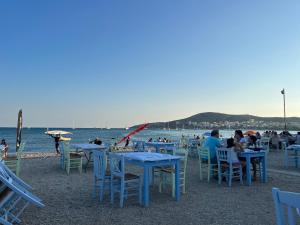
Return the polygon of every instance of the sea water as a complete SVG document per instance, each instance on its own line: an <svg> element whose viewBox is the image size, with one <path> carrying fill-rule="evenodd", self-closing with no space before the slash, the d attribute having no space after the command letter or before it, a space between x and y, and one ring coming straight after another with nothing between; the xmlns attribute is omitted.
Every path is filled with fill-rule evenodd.
<svg viewBox="0 0 300 225"><path fill-rule="evenodd" d="M134 129L124 130L126 129L110 129L88 128L80 128L76 129L66 128L57 128L58 130L62 130L71 132L71 135L64 135L67 137L72 137L71 143L87 143L91 140L94 140L97 136L103 141L109 143L114 143L120 140ZM45 128L22 128L22 141L26 142L26 147L25 145L24 151L31 152L47 152L51 151L54 152L54 139L44 133L48 130L47 129ZM201 136L204 132L211 132L207 130L173 130L151 129L146 129L135 134L130 138L133 140L142 140L147 141L150 137L154 140L158 139L159 137L164 138L171 140L180 140L182 135L192 138L196 135ZM9 151L14 151L16 143L16 128L0 128L0 139L5 139L9 146ZM220 130L221 135L226 138L233 137L234 131L232 130ZM56 130L54 127L49 130Z"/></svg>

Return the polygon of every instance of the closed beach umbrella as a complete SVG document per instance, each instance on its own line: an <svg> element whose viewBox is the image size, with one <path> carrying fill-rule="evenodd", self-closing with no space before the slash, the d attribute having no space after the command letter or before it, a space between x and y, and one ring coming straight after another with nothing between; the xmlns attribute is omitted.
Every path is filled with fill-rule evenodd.
<svg viewBox="0 0 300 225"><path fill-rule="evenodd" d="M73 134L71 132L60 130L54 130L50 131L46 131L45 134L52 136L60 135Z"/></svg>
<svg viewBox="0 0 300 225"><path fill-rule="evenodd" d="M253 130L249 130L245 132L244 135L255 135L257 132Z"/></svg>
<svg viewBox="0 0 300 225"><path fill-rule="evenodd" d="M21 143L21 139L22 127L22 110L19 110L18 117L17 127L16 140L16 150L17 152L19 148Z"/></svg>

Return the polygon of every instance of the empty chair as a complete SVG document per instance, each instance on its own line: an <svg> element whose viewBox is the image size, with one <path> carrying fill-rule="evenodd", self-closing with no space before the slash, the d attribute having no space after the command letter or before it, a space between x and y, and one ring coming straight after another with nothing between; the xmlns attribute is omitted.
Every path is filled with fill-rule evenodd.
<svg viewBox="0 0 300 225"><path fill-rule="evenodd" d="M144 150L144 146L145 142L143 141L132 141L133 143L133 150L135 151L139 151L143 152Z"/></svg>
<svg viewBox="0 0 300 225"><path fill-rule="evenodd" d="M221 184L222 177L225 176L226 180L228 181L228 185L231 187L232 182L232 178L239 177L241 185L242 183L243 185L242 176L242 168L241 164L237 158L236 153L232 150L234 149L222 148L218 148L217 150L218 170L218 183Z"/></svg>
<svg viewBox="0 0 300 225"><path fill-rule="evenodd" d="M82 172L82 156L80 153L72 152L70 150L69 143L67 142L63 142L62 145L63 145L64 157L64 166L68 174L70 173L70 169L78 169L81 174Z"/></svg>
<svg viewBox="0 0 300 225"><path fill-rule="evenodd" d="M270 138L268 137L263 137L259 140L261 141L259 142L261 147L268 153L270 148Z"/></svg>
<svg viewBox="0 0 300 225"><path fill-rule="evenodd" d="M110 178L111 180L110 172L106 170L107 166L106 153L105 151L94 150L93 153L93 167L94 165L93 172L93 195L95 198L97 189L98 187L100 200L101 202L103 199L104 192L107 188L109 191L110 187Z"/></svg>
<svg viewBox="0 0 300 225"><path fill-rule="evenodd" d="M160 170L159 183L159 190L161 193L163 189L168 182L169 180L172 188L172 197L175 197L175 172L176 172L174 167L168 167L166 168L161 168ZM173 155L180 156L181 156L180 162L180 166L179 177L180 181L179 184L183 194L186 193L186 168L187 164L188 152L186 149L179 149L174 151ZM169 177L165 177L168 175L169 175Z"/></svg>
<svg viewBox="0 0 300 225"><path fill-rule="evenodd" d="M111 183L111 203L115 202L114 201L114 195L115 193L119 193L120 201L119 203L120 207L124 207L124 199L127 199L127 197L132 196L139 196L139 203L142 204L142 181L139 176L136 175L131 173L125 173L125 163L124 156L120 154L115 153L111 153L109 156L110 160Z"/></svg>
<svg viewBox="0 0 300 225"><path fill-rule="evenodd" d="M26 143L24 142L22 142L17 152L15 153L8 153L6 157L3 158L3 160L7 167L12 171L18 176L19 176L21 164L21 157Z"/></svg>
<svg viewBox="0 0 300 225"><path fill-rule="evenodd" d="M211 178L214 172L218 172L217 163L212 163L211 161L210 152L208 148L206 147L201 146L198 151L199 161L199 165L200 171L199 169L200 175L200 180L203 180L203 168L207 168L207 181L210 182L210 178Z"/></svg>
<svg viewBox="0 0 300 225"><path fill-rule="evenodd" d="M300 214L299 215L300 203L300 193L296 193L290 192L281 191L277 188L272 188L273 199L274 201L276 213L276 217L277 225L283 225L287 224L292 225L295 225L295 217L297 216L299 220ZM285 221L285 216L284 209L287 208L287 223Z"/></svg>
<svg viewBox="0 0 300 225"><path fill-rule="evenodd" d="M14 223L21 223L20 217L23 212L28 205L32 204L38 207L45 207L41 200L26 189L26 182L20 182L20 179L15 176L11 177L12 172L7 172L7 168L1 166L0 169L1 170L0 175L0 223L7 225L10 225Z"/></svg>
<svg viewBox="0 0 300 225"><path fill-rule="evenodd" d="M293 146L287 147L285 142L282 143L282 148L284 152L284 163L285 167L288 167L290 163L294 163L295 167L298 167L299 165L300 160L300 156L298 152L300 152L299 150L295 150L294 151ZM294 148L299 148L295 146Z"/></svg>

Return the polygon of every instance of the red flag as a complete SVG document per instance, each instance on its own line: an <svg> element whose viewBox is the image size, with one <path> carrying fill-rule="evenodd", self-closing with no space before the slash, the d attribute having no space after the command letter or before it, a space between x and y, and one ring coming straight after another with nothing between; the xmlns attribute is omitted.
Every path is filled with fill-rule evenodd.
<svg viewBox="0 0 300 225"><path fill-rule="evenodd" d="M120 140L117 144L120 144L121 143L134 134L146 128L149 124L147 123L145 124L143 124L138 127L138 128L131 132L126 136Z"/></svg>

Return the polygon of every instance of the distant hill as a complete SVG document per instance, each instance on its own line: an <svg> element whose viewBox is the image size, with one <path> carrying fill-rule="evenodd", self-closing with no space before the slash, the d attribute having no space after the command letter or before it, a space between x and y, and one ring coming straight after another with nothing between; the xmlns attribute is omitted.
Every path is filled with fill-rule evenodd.
<svg viewBox="0 0 300 225"><path fill-rule="evenodd" d="M149 128L172 129L206 129L210 128L229 129L242 129L246 128L257 129L273 129L280 130L284 128L284 121L282 117L262 117L250 115L235 115L227 114L212 112L203 112L205 113L200 113L187 118L166 122L162 122L150 123ZM295 130L300 129L300 117L287 117L287 123L289 130Z"/></svg>

